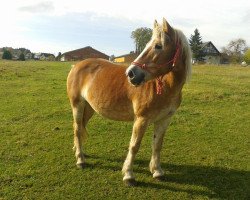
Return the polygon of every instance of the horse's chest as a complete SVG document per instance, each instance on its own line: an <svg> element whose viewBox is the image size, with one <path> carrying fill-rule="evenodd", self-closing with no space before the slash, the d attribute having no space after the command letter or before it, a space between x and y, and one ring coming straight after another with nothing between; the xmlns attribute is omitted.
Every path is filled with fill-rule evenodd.
<svg viewBox="0 0 250 200"><path fill-rule="evenodd" d="M170 96L154 96L155 98L143 100L141 97L141 101L138 101L134 103L134 107L135 115L138 116L146 117L148 119L152 122L158 121L162 119L171 117L175 112L180 105L181 101L181 95L174 95Z"/></svg>

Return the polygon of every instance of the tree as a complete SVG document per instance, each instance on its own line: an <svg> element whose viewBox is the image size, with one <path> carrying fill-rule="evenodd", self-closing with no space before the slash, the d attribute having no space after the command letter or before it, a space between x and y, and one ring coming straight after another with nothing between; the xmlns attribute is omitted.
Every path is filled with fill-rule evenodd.
<svg viewBox="0 0 250 200"><path fill-rule="evenodd" d="M195 29L194 31L194 35L191 34L189 41L190 46L192 51L193 57L194 60L197 61L203 61L204 59L203 60L204 55L202 51L202 36L201 38L200 33L198 29Z"/></svg>
<svg viewBox="0 0 250 200"><path fill-rule="evenodd" d="M2 59L11 60L12 59L12 55L10 51L8 50L4 50L4 52L2 58Z"/></svg>
<svg viewBox="0 0 250 200"><path fill-rule="evenodd" d="M142 28L138 28L131 33L131 38L134 39L135 47L135 52L138 53L142 52L142 51L145 47L146 45L150 40L152 36L152 29L145 27L140 27Z"/></svg>
<svg viewBox="0 0 250 200"><path fill-rule="evenodd" d="M57 61L60 61L61 57L62 53L61 55L61 52L59 52L56 58Z"/></svg>
<svg viewBox="0 0 250 200"><path fill-rule="evenodd" d="M54 61L55 60L55 56L53 55L49 55L48 60L50 61Z"/></svg>
<svg viewBox="0 0 250 200"><path fill-rule="evenodd" d="M232 63L239 63L243 60L243 56L247 49L246 41L244 39L240 38L233 40L231 40L227 46L222 48L222 52L227 54L229 56L231 64Z"/></svg>
<svg viewBox="0 0 250 200"><path fill-rule="evenodd" d="M112 54L109 58L109 61L113 62L115 58L114 54L113 56Z"/></svg>
<svg viewBox="0 0 250 200"><path fill-rule="evenodd" d="M250 64L250 49L249 49L245 52L244 56L244 60L249 66Z"/></svg>
<svg viewBox="0 0 250 200"><path fill-rule="evenodd" d="M23 61L25 61L25 57L24 53L21 53L18 60Z"/></svg>
<svg viewBox="0 0 250 200"><path fill-rule="evenodd" d="M19 48L15 50L19 50L17 51L24 53L25 56L27 53L31 53L32 52L28 49L24 48Z"/></svg>

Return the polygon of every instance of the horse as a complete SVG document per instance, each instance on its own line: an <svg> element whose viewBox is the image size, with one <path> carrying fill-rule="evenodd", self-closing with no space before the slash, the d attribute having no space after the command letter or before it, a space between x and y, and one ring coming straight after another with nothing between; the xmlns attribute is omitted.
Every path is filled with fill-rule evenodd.
<svg viewBox="0 0 250 200"><path fill-rule="evenodd" d="M95 112L106 118L119 121L134 121L132 133L127 156L124 162L122 170L123 178L124 183L130 186L136 185L135 176L132 169L133 163L140 146L141 141L146 130L150 123L154 125L152 148L152 155L149 166L150 171L155 179L161 180L164 176L164 172L161 167L160 162L160 152L162 148L163 139L171 118L181 103L182 97L182 88L189 78L191 74L191 51L187 40L182 31L174 28L163 17L163 23L159 24L155 19L152 31L152 37L138 57L127 68L122 66L100 58L91 58L78 62L70 71L67 78L67 92L71 105L73 116L74 142L75 157L77 161L76 165L83 169L85 165L85 155L83 151L83 143L87 134L86 125Z"/></svg>

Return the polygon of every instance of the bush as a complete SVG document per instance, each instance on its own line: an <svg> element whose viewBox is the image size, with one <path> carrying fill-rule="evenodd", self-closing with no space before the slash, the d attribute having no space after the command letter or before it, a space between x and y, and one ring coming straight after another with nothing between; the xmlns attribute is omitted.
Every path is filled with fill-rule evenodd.
<svg viewBox="0 0 250 200"><path fill-rule="evenodd" d="M250 49L249 49L245 52L244 56L244 60L249 66L250 62Z"/></svg>
<svg viewBox="0 0 250 200"><path fill-rule="evenodd" d="M2 59L12 60L10 59L12 59L12 55L10 51L6 50L5 49L2 57Z"/></svg>
<svg viewBox="0 0 250 200"><path fill-rule="evenodd" d="M20 62L21 61L25 61L25 58L24 53L21 53L19 57Z"/></svg>

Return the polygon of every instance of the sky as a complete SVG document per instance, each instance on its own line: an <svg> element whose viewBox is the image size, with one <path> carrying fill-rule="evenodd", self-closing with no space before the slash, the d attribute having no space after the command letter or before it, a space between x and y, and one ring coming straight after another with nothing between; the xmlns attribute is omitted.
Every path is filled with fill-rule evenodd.
<svg viewBox="0 0 250 200"><path fill-rule="evenodd" d="M60 52L62 53L87 46L91 46L96 49L108 55L113 55L118 56L122 54L126 54L135 49L134 41L131 38L131 32L137 28L142 27L147 27L152 28L155 19L161 23L164 16L172 27L181 29L188 39L197 27L202 37L202 42L211 41L219 50L233 39L242 38L250 45L250 0L211 0L207 1L197 0L171 0L156 0L152 1L148 0L126 0L122 1L116 0L36 0L8 0L1 4L0 11L1 24L0 35L0 47L27 48L34 52L39 52L52 53L56 55Z"/></svg>

